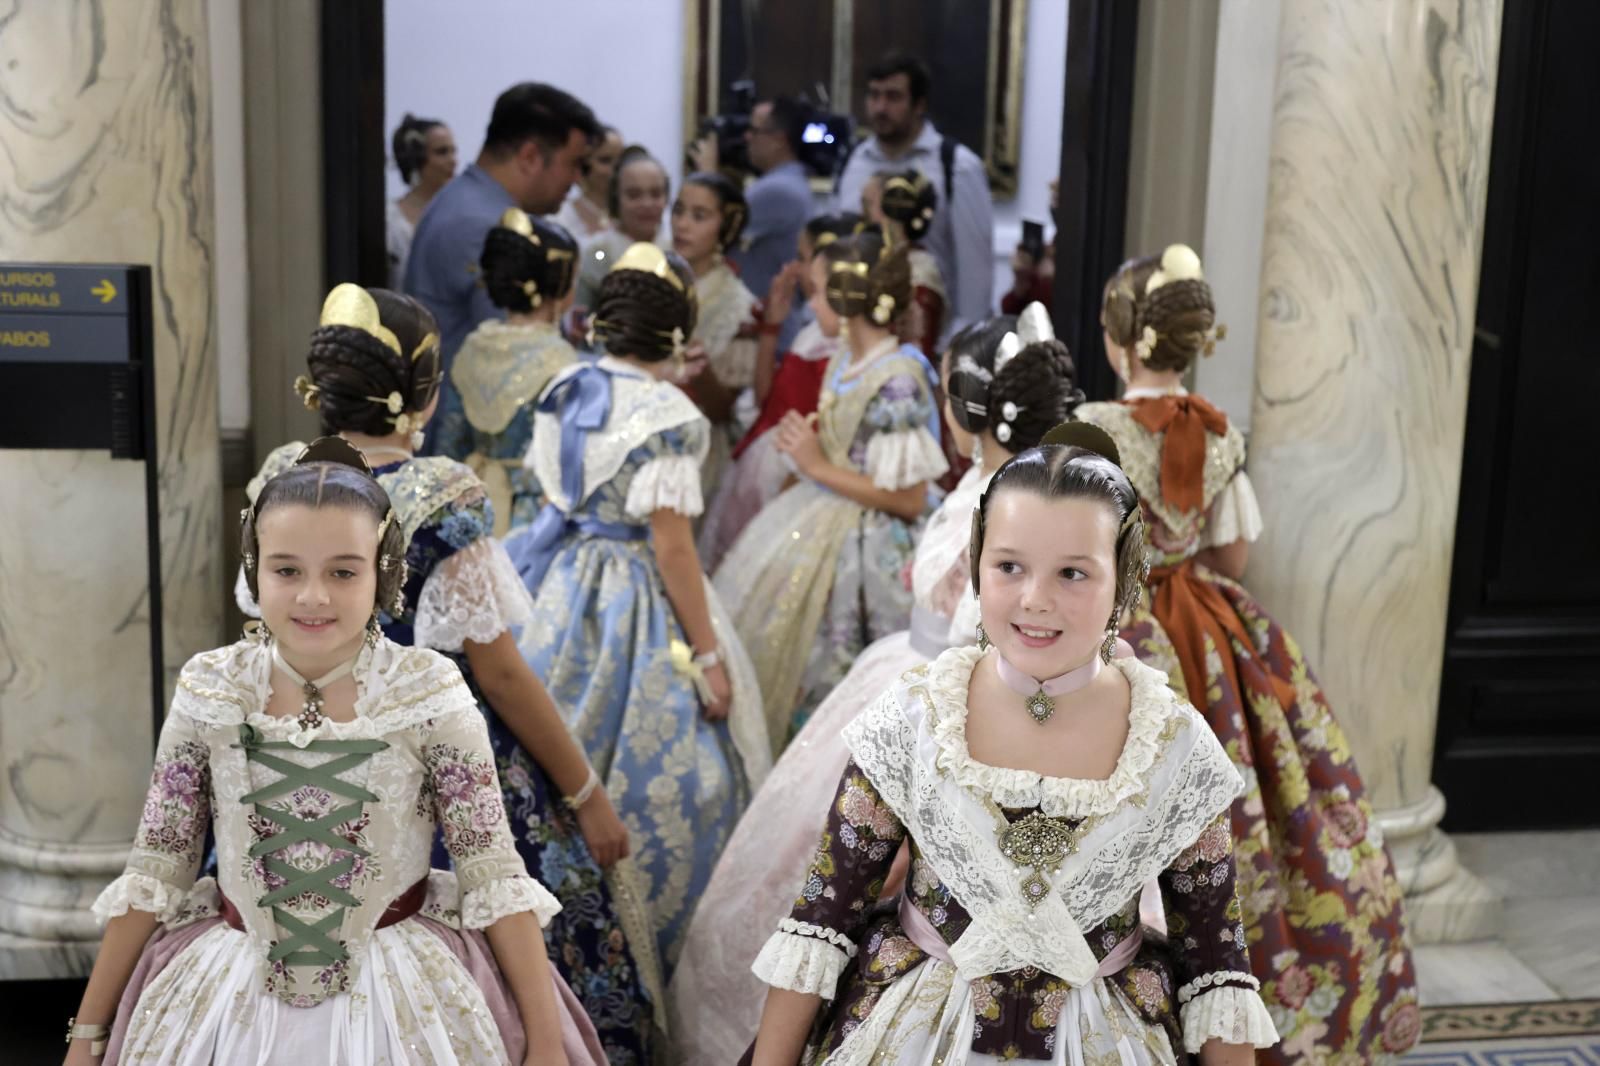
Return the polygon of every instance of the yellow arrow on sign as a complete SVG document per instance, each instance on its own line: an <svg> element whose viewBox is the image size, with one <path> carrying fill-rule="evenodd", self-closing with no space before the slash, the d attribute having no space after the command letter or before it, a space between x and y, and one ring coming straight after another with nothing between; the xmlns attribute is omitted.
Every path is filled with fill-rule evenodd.
<svg viewBox="0 0 1600 1066"><path fill-rule="evenodd" d="M103 279L90 290L92 294L98 296L103 304L111 302L117 296L117 290L109 279Z"/></svg>

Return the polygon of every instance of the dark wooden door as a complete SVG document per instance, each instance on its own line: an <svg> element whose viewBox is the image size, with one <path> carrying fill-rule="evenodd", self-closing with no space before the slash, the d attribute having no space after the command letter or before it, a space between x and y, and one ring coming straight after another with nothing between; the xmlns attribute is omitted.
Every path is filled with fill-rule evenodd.
<svg viewBox="0 0 1600 1066"><path fill-rule="evenodd" d="M1459 830L1600 825L1600 68L1592 50L1600 35L1600 4L1519 0L1505 5L1486 219L1434 775L1449 804L1445 828Z"/></svg>

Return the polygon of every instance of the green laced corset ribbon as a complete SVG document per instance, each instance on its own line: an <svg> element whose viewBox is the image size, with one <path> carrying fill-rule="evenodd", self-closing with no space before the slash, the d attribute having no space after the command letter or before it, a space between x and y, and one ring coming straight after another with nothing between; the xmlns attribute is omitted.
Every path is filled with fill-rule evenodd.
<svg viewBox="0 0 1600 1066"><path fill-rule="evenodd" d="M341 780L338 775L357 768L390 745L380 740L315 740L302 747L286 741L264 741L255 727L241 725L239 745L248 760L283 775L280 780L249 793L239 802L253 805L258 816L281 827L281 832L254 843L247 855L263 859L267 870L287 880L283 886L262 896L256 904L270 908L281 937L268 954L269 962L284 961L287 966L313 965L323 967L347 960L345 944L335 938L347 907L360 905L361 900L332 882L352 869L356 857L368 857L367 851L334 833L335 827L361 817L364 803L379 799L375 793ZM307 820L266 806L266 801L304 786L316 787L352 801L319 818ZM301 871L272 855L303 841L312 841L349 854L345 858L311 871ZM317 893L337 905L328 915L313 923L304 922L277 905L304 893ZM294 750L337 756L308 768L270 753L279 750Z"/></svg>

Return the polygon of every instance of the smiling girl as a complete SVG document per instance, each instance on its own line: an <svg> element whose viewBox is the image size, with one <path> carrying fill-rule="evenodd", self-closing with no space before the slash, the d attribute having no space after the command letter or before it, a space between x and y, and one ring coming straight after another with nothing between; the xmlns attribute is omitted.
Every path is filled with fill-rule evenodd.
<svg viewBox="0 0 1600 1066"><path fill-rule="evenodd" d="M1204 1066L1242 1066L1276 1038L1249 969L1236 901L1227 810L1241 780L1202 718L1168 689L1163 675L1130 659L1113 659L1117 620L1140 593L1145 541L1137 499L1106 436L1093 428L1069 423L1000 467L975 507L971 534L972 581L986 638L909 672L844 731L851 752L814 859L794 906L754 963L770 990L752 1057L757 1066L798 1063L983 1063L1006 1059L1068 1063L1172 1064L1197 1051ZM1170 945L1145 944L1137 910L1142 883L1159 879L1171 928L1181 933ZM895 853L908 840L912 862L897 911L876 909Z"/></svg>
<svg viewBox="0 0 1600 1066"><path fill-rule="evenodd" d="M420 1048L435 1063L603 1062L595 1032L548 962L539 929L561 906L526 870L513 845L494 775L493 755L476 701L450 660L429 650L399 646L382 635L377 616L399 599L405 575L403 527L355 448L325 437L265 484L242 518L245 577L263 618L255 636L194 658L183 669L161 737L147 801L126 872L102 893L94 909L108 927L70 1039L68 1063L91 1063L109 1036L108 1061L195 1063L413 1062ZM440 828L460 873L428 870L429 843ZM195 881L208 827L215 835L219 876Z"/></svg>

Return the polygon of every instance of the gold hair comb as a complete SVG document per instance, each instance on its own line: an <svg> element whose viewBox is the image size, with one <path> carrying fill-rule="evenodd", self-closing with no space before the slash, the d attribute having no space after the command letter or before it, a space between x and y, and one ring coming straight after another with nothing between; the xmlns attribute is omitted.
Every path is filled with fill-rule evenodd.
<svg viewBox="0 0 1600 1066"><path fill-rule="evenodd" d="M324 303L319 322L319 326L343 326L360 330L375 338L399 356L404 356L400 342L393 332L381 324L378 306L369 292L360 286L348 282L337 285L328 295Z"/></svg>

